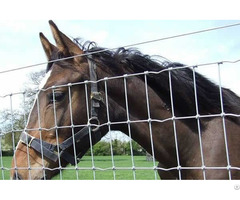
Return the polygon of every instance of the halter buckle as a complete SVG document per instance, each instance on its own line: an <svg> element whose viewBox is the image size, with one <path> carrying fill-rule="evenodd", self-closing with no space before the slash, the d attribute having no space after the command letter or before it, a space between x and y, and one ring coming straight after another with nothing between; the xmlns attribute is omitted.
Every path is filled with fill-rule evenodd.
<svg viewBox="0 0 240 200"><path fill-rule="evenodd" d="M88 123L91 128L91 131L95 132L99 130L100 121L99 120L97 117L91 117L88 122ZM96 128L91 127L94 126Z"/></svg>
<svg viewBox="0 0 240 200"><path fill-rule="evenodd" d="M32 136L31 137L31 138L28 144L28 147L32 147L31 146L32 141L36 138Z"/></svg>
<svg viewBox="0 0 240 200"><path fill-rule="evenodd" d="M36 138L30 135L25 131L23 132L22 133L20 137L20 142L21 142L29 147L31 147L31 145L32 141ZM30 137L30 141L29 139Z"/></svg>
<svg viewBox="0 0 240 200"><path fill-rule="evenodd" d="M90 98L92 99L90 100L94 100L104 103L104 99L102 93L100 92L91 92Z"/></svg>

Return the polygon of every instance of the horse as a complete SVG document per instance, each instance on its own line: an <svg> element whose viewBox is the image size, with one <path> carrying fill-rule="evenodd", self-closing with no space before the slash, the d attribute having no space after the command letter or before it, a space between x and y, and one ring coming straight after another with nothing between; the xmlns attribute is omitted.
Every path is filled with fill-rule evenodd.
<svg viewBox="0 0 240 200"><path fill-rule="evenodd" d="M49 23L56 45L54 45L40 32L40 39L48 60L46 75L40 86L25 128L21 135L12 160L11 179L50 179L62 171L67 164L77 165L84 154L106 134L110 131L117 130L129 136L143 147L159 164L152 169L159 173L160 179L171 179L175 180L186 179L200 180L205 179L240 179L240 98L230 90L212 82L196 71L196 66L189 67L179 63L167 61L159 61L132 48L128 49L122 48L111 50L94 45L90 42L84 45L76 40L72 40L59 30L55 23L50 19Z"/></svg>

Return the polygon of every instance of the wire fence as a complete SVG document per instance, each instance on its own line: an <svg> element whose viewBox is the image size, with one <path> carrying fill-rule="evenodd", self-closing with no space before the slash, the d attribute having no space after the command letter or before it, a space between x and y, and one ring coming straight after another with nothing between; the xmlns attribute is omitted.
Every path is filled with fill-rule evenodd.
<svg viewBox="0 0 240 200"><path fill-rule="evenodd" d="M206 179L206 170L213 169L219 170L222 169L228 170L229 174L229 179L231 179L231 170L240 170L240 166L231 166L228 149L227 133L225 125L225 117L232 117L239 118L240 114L230 113L225 113L223 107L222 89L221 80L221 65L228 63L236 63L240 60L235 61L225 61L198 65L203 66L216 65L218 69L218 73L221 108L221 113L202 115L199 113L195 72L197 66L188 66L180 67L181 69L190 68L193 70L193 75L195 98L196 115L190 116L185 116L177 117L174 112L175 109L173 101L173 97L171 78L171 72L177 68L170 68L159 71L146 71L141 73L129 74L101 79L95 82L99 84L104 82L105 88L105 94L107 114L107 122L99 125L99 127L108 126L109 136L108 146L109 150L107 156L100 156L94 155L96 151L94 146L90 146L89 156L84 157L78 165L77 161L74 166L69 166L63 167L59 161L59 167L53 168L45 167L43 153L42 156L42 165L40 168L44 170L60 170L58 179L148 179L159 179L157 170L167 171L177 170L180 180L182 175L182 170L202 170L203 175L203 179ZM23 105L26 105L27 92L16 93L0 96L0 99L9 99L9 110L5 123L9 125L1 129L0 137L1 141L0 152L1 179L8 179L11 168L11 164L12 156L15 150L20 133L27 130L26 129L28 111L24 109L16 114L12 107L13 99L18 96L22 97ZM200 120L204 118L212 119L210 118L222 117L226 153L227 157L227 166L206 166L204 162L204 156ZM176 125L176 120L185 120L188 119L196 119L198 126L198 132L200 153L202 162L200 166L181 166L179 155L178 132ZM152 118L150 110L148 86L148 81L147 76L150 74L158 75L167 71L169 74L169 85L172 115L170 118L160 119ZM152 123L163 123L169 121L173 123L177 163L176 167L167 168L157 166L154 144ZM134 121L130 117L128 94L134 91L128 91L127 83L128 78L144 76L144 81L146 97L148 118ZM124 89L126 112L127 120L114 122L110 121L109 105L108 100L108 82L111 80L122 80L124 84ZM151 158L149 162L149 157L141 147L134 149L131 128L132 124L140 124L147 123L149 127L149 131L151 142ZM117 155L116 151L117 145L123 144L122 149L127 148L125 143L113 139L114 135L111 128L114 125L123 125L124 123L129 128L127 133L129 140L127 144L129 151L123 156ZM73 111L70 109L71 119L71 123L67 126L59 126L56 122L56 106L54 106L54 113L55 125L49 128L41 127L40 122L38 126L27 131L47 131L65 129L72 129L87 126L89 124L73 124ZM38 94L40 91L57 90L64 87L69 91L76 85L83 85L85 89L85 96L88 97L87 88L92 81L85 81L69 84L58 85L53 88L42 89L36 93ZM37 170L39 167L33 167L30 163L30 149L27 145L27 157L29 165L25 169ZM42 115L39 106L39 101L38 96L35 102L38 102L38 116ZM72 104L71 99L71 93L69 92L69 103ZM88 120L90 111L88 109ZM24 169L16 167L15 165L15 169ZM89 104L85 106L89 109ZM70 173L65 173L65 171L70 171ZM90 101L87 98L86 102ZM58 149L58 156L60 156Z"/></svg>
<svg viewBox="0 0 240 200"><path fill-rule="evenodd" d="M28 170L29 174L28 178L31 179L31 171L37 170L48 171L59 170L59 175L54 179L111 179L115 180L122 179L150 179L159 180L158 171L169 172L176 170L178 174L178 179L182 179L182 175L185 170L201 170L203 179L207 179L206 170L228 170L228 179L232 179L232 170L240 171L240 166L232 166L230 161L226 122L226 117L240 118L240 113L227 113L224 111L222 91L221 68L222 66L230 63L234 65L240 62L240 59L233 61L224 61L200 64L197 66L184 66L176 68L168 68L158 71L146 71L144 72L103 78L96 81L88 81L59 85L45 89L41 89L34 92L31 91L31 95L27 91L8 94L0 97L0 101L9 101L9 106L1 119L0 140L0 180L10 179L10 170ZM50 131L54 130L56 132L57 146L59 146L58 137L58 131L62 129L69 129L74 136L74 129L89 126L89 124L73 124L73 116L71 90L72 87L82 85L85 89L86 104L88 121L90 120L89 112L88 86L92 83L104 84L104 88L106 109L107 121L97 126L100 127L108 127L108 135L93 147L90 136L90 149L78 164L76 154L74 150L75 163L73 166L69 165L63 167L60 161L60 150L57 148L57 154L59 159L58 166L50 169L45 163L44 153L40 153L41 161L40 166L36 167L31 164L31 148L26 145L26 158L27 166L19 168L16 164L16 159L13 155L17 147L20 134L27 131L39 131L41 136L41 131ZM198 94L196 80L196 67L208 67L211 65L216 66L218 72L217 76L218 80L221 108L221 112L217 113L204 115L199 113ZM204 146L202 138L201 119L212 119L217 117L221 118L222 122L226 159L226 166L207 166L205 162ZM40 100L38 96L39 92L45 92L51 89L54 93L60 88L65 88L69 95L68 103L70 106L70 112L71 124L62 126L57 124L56 107L54 99L53 102L53 112L55 124L51 128L42 127L40 121L41 111L39 106ZM175 70L185 69L190 68L193 72L193 85L196 115L188 116L176 116L174 102L171 73ZM179 120L187 120L192 119L196 120L201 162L200 166L181 166L178 139L179 135L176 122ZM160 119L151 117L151 109L149 101L148 80L148 75L157 75L168 71L169 77L170 105L171 117ZM158 165L154 137L153 123L162 124L166 122L172 122L176 155L176 166L172 167L167 167ZM129 78L144 76L144 85L147 116L145 119L131 119L129 108L129 98L128 94L135 91L129 91L128 84ZM118 80L123 82L125 104L126 112L126 120L122 121L110 121L110 115L108 89L108 85L111 80ZM132 126L141 124L143 123L148 124L150 143L150 152L148 152L142 147L133 141L132 136ZM34 128L26 129L28 116L31 111L28 99L33 93L37 94L33 103L37 105L38 126ZM127 47L179 37L226 28L239 25L239 23L226 26L173 36L126 46ZM115 125L126 125L128 139L116 139L116 135L123 134L111 129ZM46 63L42 63L4 71L0 71L0 73L5 73L41 65ZM13 107L14 98L21 99L21 107L16 111ZM57 98L54 94L52 98ZM103 152L104 147L107 151ZM71 57L63 59L70 59ZM13 166L11 164L13 159ZM56 60L50 62L56 62Z"/></svg>

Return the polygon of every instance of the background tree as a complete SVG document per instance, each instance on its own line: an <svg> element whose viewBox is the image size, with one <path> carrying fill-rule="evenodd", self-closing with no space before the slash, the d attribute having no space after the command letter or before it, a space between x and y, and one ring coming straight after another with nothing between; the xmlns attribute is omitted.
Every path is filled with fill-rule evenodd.
<svg viewBox="0 0 240 200"><path fill-rule="evenodd" d="M13 144L15 147L19 139L19 136L25 127L28 115L31 109L33 102L35 98L35 95L38 89L38 86L40 83L45 74L45 71L40 71L38 72L34 72L29 75L29 80L24 84L23 91L24 97L22 100L22 102L17 109L13 110L8 109L2 110L1 109L0 116L0 122L1 138L0 136L1 142L1 150L6 154L12 154L13 152Z"/></svg>

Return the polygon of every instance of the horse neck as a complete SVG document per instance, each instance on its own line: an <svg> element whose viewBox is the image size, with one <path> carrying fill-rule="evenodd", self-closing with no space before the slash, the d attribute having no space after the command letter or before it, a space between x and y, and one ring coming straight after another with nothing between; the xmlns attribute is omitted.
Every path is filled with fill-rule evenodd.
<svg viewBox="0 0 240 200"><path fill-rule="evenodd" d="M123 123L112 125L111 128L122 132L129 136L141 145L146 150L152 155L154 150L155 157L158 161L162 161L168 165L176 165L176 148L174 138L173 122L169 120L163 123L155 122L153 121L156 120L170 119L172 115L170 110L166 108L166 105L158 95L149 87L146 88L144 81L136 77L131 77L124 80L117 80L108 83L108 97L110 120L112 123L117 122L123 122ZM185 129L178 130L178 134L186 132L187 127L184 125Z"/></svg>

